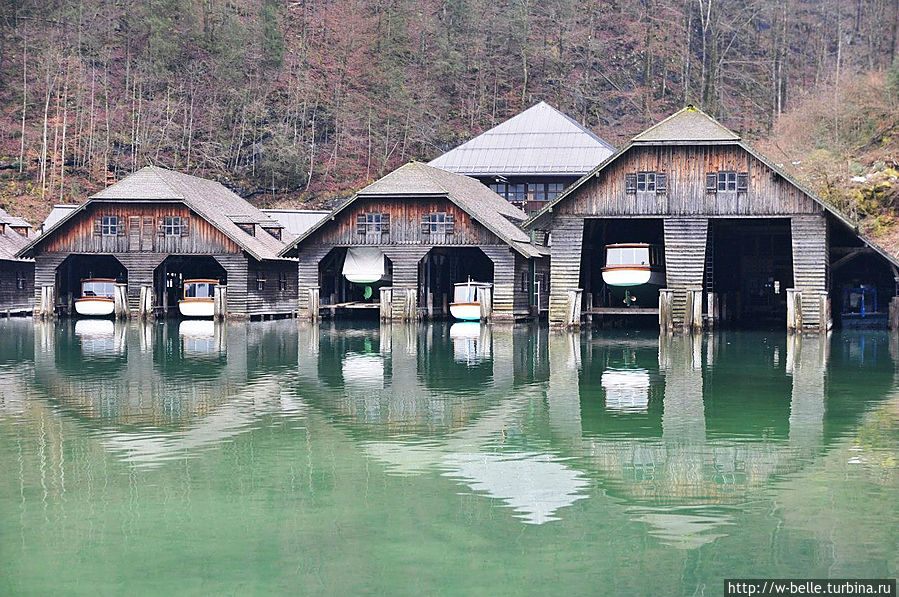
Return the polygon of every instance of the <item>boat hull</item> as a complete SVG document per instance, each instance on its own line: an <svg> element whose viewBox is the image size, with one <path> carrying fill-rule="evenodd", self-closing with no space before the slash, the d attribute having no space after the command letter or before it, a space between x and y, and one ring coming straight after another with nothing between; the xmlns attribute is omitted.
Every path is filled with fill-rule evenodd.
<svg viewBox="0 0 899 597"><path fill-rule="evenodd" d="M603 279L610 293L611 301L609 306L614 307L630 306L639 307L651 307L658 304L659 289L665 286L665 275L663 271L654 270L644 267L614 267L604 269L602 273Z"/></svg>
<svg viewBox="0 0 899 597"><path fill-rule="evenodd" d="M105 317L114 314L114 303L113 299L88 298L83 298L75 300L75 310L77 314L86 317Z"/></svg>
<svg viewBox="0 0 899 597"><path fill-rule="evenodd" d="M183 317L212 318L214 314L214 300L183 300L179 302L179 311Z"/></svg>
<svg viewBox="0 0 899 597"><path fill-rule="evenodd" d="M481 307L479 303L450 303L450 314L456 319L463 321L479 321L481 318Z"/></svg>

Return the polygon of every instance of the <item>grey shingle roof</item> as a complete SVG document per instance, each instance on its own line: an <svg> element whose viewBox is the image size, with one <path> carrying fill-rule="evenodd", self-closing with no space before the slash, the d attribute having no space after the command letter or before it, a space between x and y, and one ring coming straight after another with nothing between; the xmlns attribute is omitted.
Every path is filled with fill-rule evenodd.
<svg viewBox="0 0 899 597"><path fill-rule="evenodd" d="M542 256L542 252L530 242L530 237L516 225L527 218L526 214L473 178L449 172L418 162L409 162L359 191L352 199L334 210L330 217L326 217L294 241L285 252L300 244L328 221L360 198L367 197L393 197L399 199L412 199L416 197L445 197L455 204L524 256L531 257Z"/></svg>
<svg viewBox="0 0 899 597"><path fill-rule="evenodd" d="M0 223L6 224L5 232L0 233L0 260L19 260L15 255L29 243L29 239L12 230L9 226L24 227L31 228L31 225L25 220L15 216L11 216L4 210L0 207Z"/></svg>
<svg viewBox="0 0 899 597"><path fill-rule="evenodd" d="M633 138L633 143L682 142L731 142L740 140L740 136L728 129L706 113L692 106L687 106L652 126Z"/></svg>
<svg viewBox="0 0 899 597"><path fill-rule="evenodd" d="M589 171L613 153L614 147L572 119L544 102L543 101L431 161L429 165L449 171L472 176L499 175L559 175L580 176Z"/></svg>
<svg viewBox="0 0 899 597"><path fill-rule="evenodd" d="M78 209L79 205L54 205L50 213L41 225L41 232L51 229L54 225L67 216L74 210Z"/></svg>
<svg viewBox="0 0 899 597"><path fill-rule="evenodd" d="M65 215L51 227L45 229L44 234L27 246L28 251L56 229L90 203L100 201L180 201L213 225L255 259L280 259L279 254L286 244L261 230L255 235L248 234L236 224L234 219L267 227L282 228L283 226L219 183L155 166L147 166L135 172L119 182L91 196L87 202Z"/></svg>

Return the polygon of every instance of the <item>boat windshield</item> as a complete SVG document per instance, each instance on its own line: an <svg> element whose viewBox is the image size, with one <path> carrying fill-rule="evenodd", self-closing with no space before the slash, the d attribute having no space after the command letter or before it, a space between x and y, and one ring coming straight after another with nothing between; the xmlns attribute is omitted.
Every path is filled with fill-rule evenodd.
<svg viewBox="0 0 899 597"><path fill-rule="evenodd" d="M461 284L455 286L454 302L459 303L472 303L477 302L477 285L473 284Z"/></svg>
<svg viewBox="0 0 899 597"><path fill-rule="evenodd" d="M110 281L85 281L82 285L82 297L101 297L110 298L114 297L114 291L115 283Z"/></svg>
<svg viewBox="0 0 899 597"><path fill-rule="evenodd" d="M608 247L607 251L606 266L635 265L650 265L649 250L649 246L634 246L632 247Z"/></svg>
<svg viewBox="0 0 899 597"><path fill-rule="evenodd" d="M214 284L207 282L190 282L185 284L184 295L185 298L212 298L214 291Z"/></svg>

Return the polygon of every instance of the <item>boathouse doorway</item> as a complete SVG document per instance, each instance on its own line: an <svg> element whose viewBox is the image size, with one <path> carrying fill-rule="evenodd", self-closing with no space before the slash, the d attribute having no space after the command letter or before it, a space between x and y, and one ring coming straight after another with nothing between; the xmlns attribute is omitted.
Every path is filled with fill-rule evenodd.
<svg viewBox="0 0 899 597"><path fill-rule="evenodd" d="M888 327L888 316L890 302L894 296L899 296L899 271L882 256L864 244L850 228L837 221L831 220L829 225L832 314L836 324L845 329L884 329Z"/></svg>
<svg viewBox="0 0 899 597"><path fill-rule="evenodd" d="M717 295L719 323L730 327L767 327L782 330L787 314L787 289L794 287L791 226L789 218L744 218L740 219L710 219L707 244L704 286L706 290L713 290Z"/></svg>
<svg viewBox="0 0 899 597"><path fill-rule="evenodd" d="M178 302L183 296L183 284L185 280L196 279L203 279L216 280L224 286L228 283L226 271L218 261L209 255L169 255L154 271L154 287L156 295L156 303L163 317L179 316Z"/></svg>
<svg viewBox="0 0 899 597"><path fill-rule="evenodd" d="M583 312L588 315L592 313L609 313L627 310L634 313L648 312L648 322L656 321L658 305L658 284L652 288L633 290L626 295L617 288L610 287L603 279L603 269L606 265L606 246L614 244L628 245L641 244L649 244L661 257L664 244L663 219L659 218L592 218L584 220L584 231L580 270L580 287L584 289L583 296Z"/></svg>
<svg viewBox="0 0 899 597"><path fill-rule="evenodd" d="M320 301L322 306L332 306L334 314L350 314L357 316L368 313L375 317L378 313L377 306L380 302L380 287L389 286L393 278L393 269L391 260L384 255L378 247L334 247L319 262Z"/></svg>
<svg viewBox="0 0 899 597"><path fill-rule="evenodd" d="M57 304L61 306L63 314L70 315L74 314L74 307L75 299L81 297L81 280L88 278L103 278L112 279L119 283L128 283L128 272L126 267L112 255L104 254L71 254L56 268L56 284Z"/></svg>
<svg viewBox="0 0 899 597"><path fill-rule="evenodd" d="M425 312L428 318L449 318L449 304L453 301L454 284L469 281L494 283L494 265L492 260L477 247L434 247L419 262L418 280L419 284L418 300L420 308Z"/></svg>

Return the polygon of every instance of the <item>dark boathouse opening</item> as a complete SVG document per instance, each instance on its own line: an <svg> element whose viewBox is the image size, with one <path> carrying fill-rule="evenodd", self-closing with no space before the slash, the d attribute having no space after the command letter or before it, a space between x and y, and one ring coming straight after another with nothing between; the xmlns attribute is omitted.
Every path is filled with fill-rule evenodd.
<svg viewBox="0 0 899 597"><path fill-rule="evenodd" d="M226 271L216 259L208 255L170 255L155 269L153 278L156 297L156 306L163 317L179 317L178 302L183 296L183 285L185 280L196 279L204 279L217 280L219 284L224 285L228 283Z"/></svg>
<svg viewBox="0 0 899 597"><path fill-rule="evenodd" d="M81 280L88 278L104 278L114 280L118 283L127 283L128 279L127 268L117 259L113 255L95 254L91 255L79 254L71 254L56 268L57 304L61 306L63 314L70 315L74 314L74 301L81 296Z"/></svg>
<svg viewBox="0 0 899 597"><path fill-rule="evenodd" d="M788 218L711 219L709 224L704 281L705 290L714 290L718 299L719 323L724 326L741 327L765 327L782 328L787 312L787 288L793 288L793 267L791 225Z"/></svg>
<svg viewBox="0 0 899 597"><path fill-rule="evenodd" d="M366 317L377 317L379 313L377 307L380 302L380 288L391 285L393 276L391 259L381 254L384 263L381 267L382 274L379 280L360 282L350 281L345 274L348 254L351 248L343 247L334 247L318 262L321 306L333 306L332 315L343 315L355 318ZM370 253L356 261L355 269L361 271L375 266L371 259L378 247L359 247Z"/></svg>
<svg viewBox="0 0 899 597"><path fill-rule="evenodd" d="M850 228L833 219L829 224L830 258L830 291L834 323L845 329L887 328L890 300L899 294L899 271L873 249L864 244Z"/></svg>
<svg viewBox="0 0 899 597"><path fill-rule="evenodd" d="M453 301L455 284L470 281L494 283L494 263L483 251L475 247L434 247L419 263L419 307L425 311L429 318L449 317L449 304Z"/></svg>
<svg viewBox="0 0 899 597"><path fill-rule="evenodd" d="M603 270L607 265L607 245L622 245L649 244L652 253L660 263L646 263L653 267L659 266L662 281L665 273L661 270L664 251L663 219L659 218L595 218L585 220L580 269L580 285L583 290L583 313L588 314L603 314L602 323L608 324L618 320L625 315L640 316L640 322L629 316L627 325L631 327L637 323L657 324L657 312L659 301L659 284L647 284L631 287L611 286L603 280Z"/></svg>

